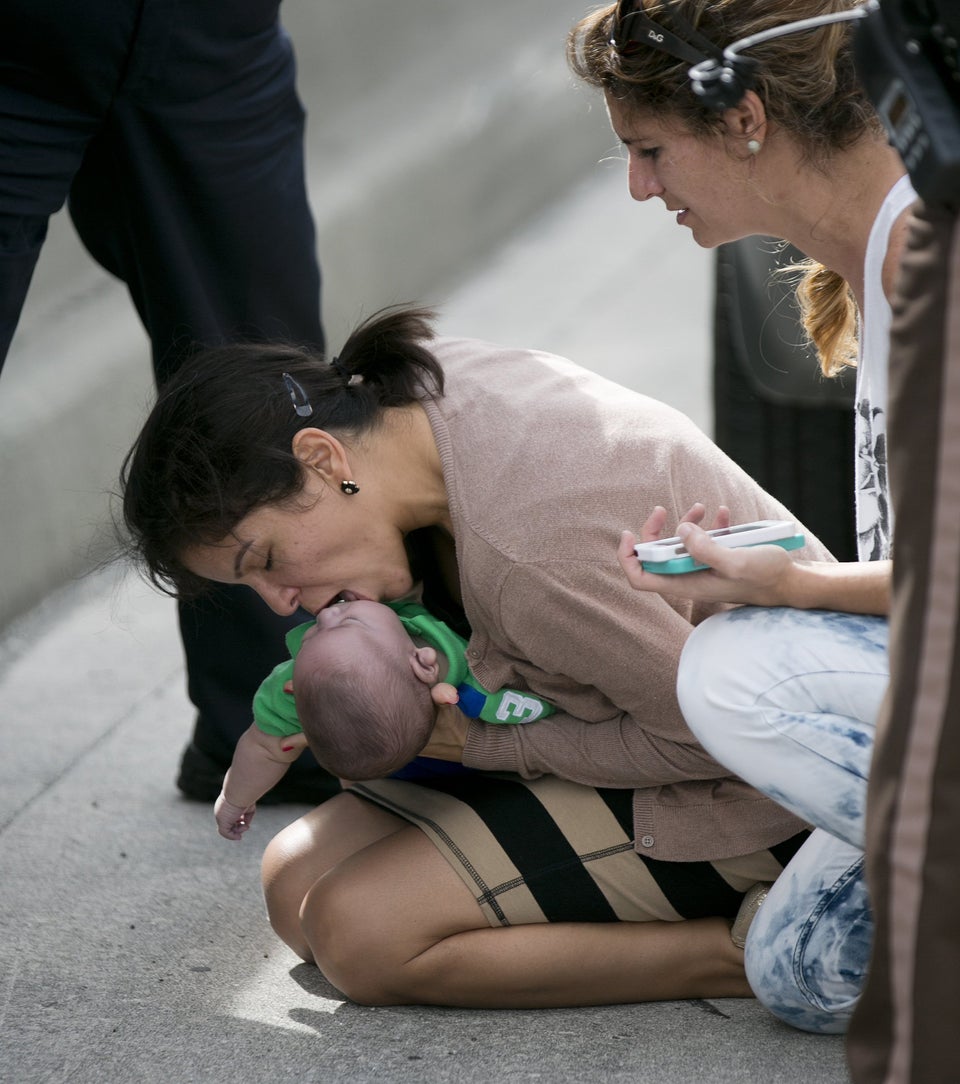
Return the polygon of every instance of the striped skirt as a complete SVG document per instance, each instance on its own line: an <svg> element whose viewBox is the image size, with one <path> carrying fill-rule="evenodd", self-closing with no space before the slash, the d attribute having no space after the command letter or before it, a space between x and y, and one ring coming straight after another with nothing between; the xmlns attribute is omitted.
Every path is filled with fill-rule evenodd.
<svg viewBox="0 0 960 1084"><path fill-rule="evenodd" d="M772 848L747 855L704 862L665 862L635 852L631 789L595 789L548 776L533 780L502 773L478 773L411 782L389 779L352 784L351 792L416 825L430 838L464 882L492 926L565 921L579 922L677 920L714 916L734 918L745 892L758 881L773 882L808 836L804 831Z"/></svg>

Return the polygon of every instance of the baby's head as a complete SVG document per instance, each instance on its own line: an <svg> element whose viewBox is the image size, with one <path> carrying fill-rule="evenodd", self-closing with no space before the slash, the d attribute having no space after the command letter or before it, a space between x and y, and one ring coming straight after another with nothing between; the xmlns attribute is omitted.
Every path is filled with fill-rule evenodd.
<svg viewBox="0 0 960 1084"><path fill-rule="evenodd" d="M293 686L299 720L312 751L323 768L344 779L359 780L385 777L411 761L425 745L434 725L434 710L429 687L439 679L433 648L417 648L394 611L380 603L361 600L336 604L319 612L315 626L306 633L294 663Z"/></svg>

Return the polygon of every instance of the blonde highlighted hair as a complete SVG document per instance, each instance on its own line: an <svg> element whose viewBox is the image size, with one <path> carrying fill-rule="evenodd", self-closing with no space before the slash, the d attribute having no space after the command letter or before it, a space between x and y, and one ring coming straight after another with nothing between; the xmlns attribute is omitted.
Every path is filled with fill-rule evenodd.
<svg viewBox="0 0 960 1084"><path fill-rule="evenodd" d="M856 365L858 353L858 311L854 297L847 281L840 275L814 260L804 260L784 270L801 272L795 289L802 326L806 335L817 351L821 370L828 377L836 376L847 367Z"/></svg>
<svg viewBox="0 0 960 1084"><path fill-rule="evenodd" d="M811 165L820 169L834 154L847 150L867 134L882 135L882 126L857 77L851 46L851 23L845 22L771 39L752 48L748 55L757 61L754 88L772 122L790 133ZM654 48L644 48L624 58L611 44L617 5L607 5L587 15L570 30L567 42L568 63L577 76L630 111L671 116L695 134L706 136L720 131L724 120L694 95L687 75L690 65ZM719 48L784 23L861 7L863 0L790 0L779 4L768 0L671 0L641 0L642 9L651 20L673 30L668 11L673 10ZM807 262L797 289L804 329L819 353L823 373L832 376L855 361L857 316L854 298L845 279L814 261Z"/></svg>

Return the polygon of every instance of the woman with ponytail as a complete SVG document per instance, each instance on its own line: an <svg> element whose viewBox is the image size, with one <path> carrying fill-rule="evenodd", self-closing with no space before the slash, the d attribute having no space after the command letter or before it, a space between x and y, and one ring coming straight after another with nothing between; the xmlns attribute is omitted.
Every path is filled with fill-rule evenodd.
<svg viewBox="0 0 960 1084"><path fill-rule="evenodd" d="M914 194L905 171L857 77L851 45L853 21L838 21L761 41L740 53L747 65L742 99L718 110L694 90L690 69L712 60L722 65L724 47L795 21L849 14L861 6L858 0L623 0L585 17L569 34L568 57L575 73L604 94L613 129L626 151L631 195L639 201L660 200L705 248L757 234L785 239L810 258L782 272L799 276L797 292L805 329L817 351L826 378L857 366L857 517L860 560L888 559L892 527L887 489L885 447L886 373L891 296ZM872 591L863 604L875 609L879 596Z"/></svg>
<svg viewBox="0 0 960 1084"><path fill-rule="evenodd" d="M196 355L163 389L123 470L124 518L132 552L156 584L176 595L195 593L209 581L247 584L278 613L316 615L343 601L416 599L466 639L469 670L484 687L526 690L556 706L554 714L520 726L489 724L454 711L444 715L421 754L460 763L472 771L356 782L284 830L266 849L262 876L270 921L286 943L351 998L369 1004L421 1003L481 1007L538 1007L749 995L741 945L764 889L806 845L807 826L704 754L683 722L675 693L679 653L694 625L719 607L633 593L614 558L619 526L648 503L666 502L676 518L700 498L719 514L721 493L737 520L789 515L683 415L552 355L433 335L428 311L395 308L366 321L332 361L289 345L230 345ZM816 900L796 897L792 946L802 955L823 955L809 913ZM804 1026L834 1028L829 982L850 982L828 967L822 1008ZM808 535L804 558L830 561L821 543Z"/></svg>
<svg viewBox="0 0 960 1084"><path fill-rule="evenodd" d="M685 646L679 671L678 696L687 724L718 760L818 829L822 861L818 870L793 863L773 888L747 943L747 974L759 998L777 1003L785 986L770 954L793 907L790 893L821 892L821 920L834 926L838 954L859 947L865 969L871 921L863 878L864 809L876 720L889 675L887 648L892 530L886 463L887 360L893 289L915 193L857 77L851 48L856 0L625 0L584 18L568 37L568 59L581 78L604 93L613 128L626 150L631 194L638 200L660 199L701 246L710 247L754 234L784 238L810 257L797 287L803 322L828 378L853 365L857 368L856 504L859 562L829 565L790 561L774 547L722 549L694 522L677 528L688 551L708 569L679 579L645 572L633 551L635 535L625 530L618 555L633 588L741 607L712 617L697 628ZM678 518L657 507L641 530L644 541L657 537ZM724 67L741 85L727 93L712 77ZM802 960L789 962L802 991ZM798 20L810 20L798 31L774 33ZM795 1010L801 1014L813 995L800 994ZM844 1012L852 1012L857 984Z"/></svg>

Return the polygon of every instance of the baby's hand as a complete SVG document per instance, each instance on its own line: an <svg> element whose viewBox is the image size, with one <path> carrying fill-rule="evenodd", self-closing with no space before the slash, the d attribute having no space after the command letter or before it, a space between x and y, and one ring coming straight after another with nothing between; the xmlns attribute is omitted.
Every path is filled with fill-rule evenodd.
<svg viewBox="0 0 960 1084"><path fill-rule="evenodd" d="M456 705L459 701L459 695L456 688L452 684L445 682L439 682L431 687L431 697L434 704L439 705Z"/></svg>
<svg viewBox="0 0 960 1084"><path fill-rule="evenodd" d="M249 827L256 810L255 803L245 808L229 802L221 791L214 807L214 812L219 834L225 838L233 840L240 840Z"/></svg>

